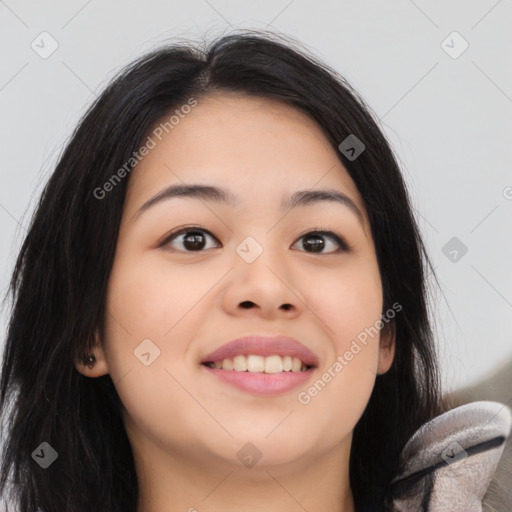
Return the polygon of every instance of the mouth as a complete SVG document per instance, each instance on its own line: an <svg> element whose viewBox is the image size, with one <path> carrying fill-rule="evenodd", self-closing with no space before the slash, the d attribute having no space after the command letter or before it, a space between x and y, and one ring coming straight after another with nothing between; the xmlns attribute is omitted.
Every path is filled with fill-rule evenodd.
<svg viewBox="0 0 512 512"><path fill-rule="evenodd" d="M268 337L253 335L234 340L219 348L202 359L200 365L208 375L213 377L212 385L220 384L229 386L254 396L274 396L289 392L295 388L306 385L313 376L319 366L319 359L313 352L293 338L282 336Z"/></svg>

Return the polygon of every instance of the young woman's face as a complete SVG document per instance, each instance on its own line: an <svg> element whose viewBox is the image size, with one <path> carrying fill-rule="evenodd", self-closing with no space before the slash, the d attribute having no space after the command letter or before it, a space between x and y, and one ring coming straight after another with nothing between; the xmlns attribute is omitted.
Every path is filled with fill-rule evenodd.
<svg viewBox="0 0 512 512"><path fill-rule="evenodd" d="M357 336L378 324L383 308L381 281L367 214L358 190L319 127L301 112L278 102L229 94L198 98L198 104L160 140L150 133L156 145L132 171L108 290L105 337L96 348L97 363L91 370L81 367L82 373L93 377L109 372L123 403L126 428L137 458L165 452L175 460L219 468L246 465L250 455L259 467L281 464L310 465L319 457L348 455L352 431L367 404L378 372L388 371L393 357L393 339L383 333L367 337L366 344L357 341ZM242 389L218 375L238 370L212 370L201 363L205 357L231 340L249 335L293 337L315 355L319 366L308 372L304 381L287 388ZM235 199L237 206L205 197L165 197L140 210L142 206L171 186L193 184L222 188ZM350 198L344 202L323 200L281 209L281 202L300 191L316 191L329 189ZM267 374L273 386L278 379L291 383L290 372ZM332 235L310 234L318 229L332 231L350 246L345 250ZM256 376L248 372L238 376L242 386Z"/></svg>

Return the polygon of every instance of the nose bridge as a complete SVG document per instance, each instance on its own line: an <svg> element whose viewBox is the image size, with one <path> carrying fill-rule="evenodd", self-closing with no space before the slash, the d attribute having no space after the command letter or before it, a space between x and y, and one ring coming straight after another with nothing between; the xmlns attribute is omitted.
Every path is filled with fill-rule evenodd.
<svg viewBox="0 0 512 512"><path fill-rule="evenodd" d="M270 216L261 216L259 220L254 220L248 226L247 231L241 230L242 239L236 246L235 250L238 256L245 265L256 265L258 269L263 268L269 273L268 266L276 272L282 265L286 258L285 249L283 240L284 234L280 232L274 221L272 222ZM285 272L283 267L279 272Z"/></svg>
<svg viewBox="0 0 512 512"><path fill-rule="evenodd" d="M279 209L280 193L277 188L269 189L264 193L255 191L251 197L249 191L243 208L237 210L233 229L236 237L235 246L236 253L244 263L249 264L256 262L266 268L265 264L272 268L279 266L285 256L285 241L286 234L283 230L283 212Z"/></svg>

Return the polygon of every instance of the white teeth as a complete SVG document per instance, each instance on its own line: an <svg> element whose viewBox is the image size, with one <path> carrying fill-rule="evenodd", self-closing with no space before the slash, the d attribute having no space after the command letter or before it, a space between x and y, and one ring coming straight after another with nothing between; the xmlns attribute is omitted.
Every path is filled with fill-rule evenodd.
<svg viewBox="0 0 512 512"><path fill-rule="evenodd" d="M227 370L232 370L234 369L233 360L231 359L224 359L222 362L222 369Z"/></svg>
<svg viewBox="0 0 512 512"><path fill-rule="evenodd" d="M250 372L261 372L266 371L266 367L265 358L264 358L260 356L253 355L251 355L247 357L247 370Z"/></svg>
<svg viewBox="0 0 512 512"><path fill-rule="evenodd" d="M277 355L272 355L274 356L269 356L264 359L264 363L265 373L278 373L283 371L283 362L281 357Z"/></svg>
<svg viewBox="0 0 512 512"><path fill-rule="evenodd" d="M216 361L207 365L213 368L227 370L255 372L275 373L286 372L299 372L307 370L307 366L298 358L289 356L282 357L278 355L273 355L265 357L257 355L238 355L233 358L228 358L221 361Z"/></svg>
<svg viewBox="0 0 512 512"><path fill-rule="evenodd" d="M242 355L238 355L234 357L233 362L234 370L237 371L246 371L247 369L247 362L246 358Z"/></svg>

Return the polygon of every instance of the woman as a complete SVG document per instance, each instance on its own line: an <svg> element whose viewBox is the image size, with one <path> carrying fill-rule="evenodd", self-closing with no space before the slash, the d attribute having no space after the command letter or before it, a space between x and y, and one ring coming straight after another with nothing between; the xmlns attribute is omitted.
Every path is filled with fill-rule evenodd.
<svg viewBox="0 0 512 512"><path fill-rule="evenodd" d="M5 349L0 392L1 410L8 421L1 479L5 490L11 474L13 500L20 509L49 511L300 510L363 511L392 509L391 481L404 468L399 455L414 431L441 413L437 362L426 302L426 265L431 268L394 155L366 105L340 75L280 36L247 32L222 37L203 51L185 43L159 49L133 63L108 86L80 122L45 188L17 262L11 283L14 305Z"/></svg>

